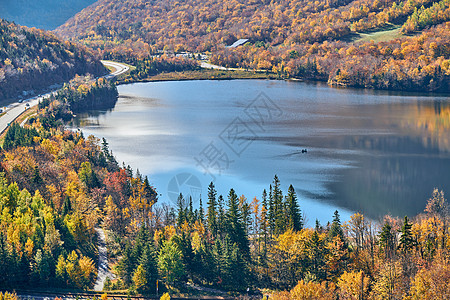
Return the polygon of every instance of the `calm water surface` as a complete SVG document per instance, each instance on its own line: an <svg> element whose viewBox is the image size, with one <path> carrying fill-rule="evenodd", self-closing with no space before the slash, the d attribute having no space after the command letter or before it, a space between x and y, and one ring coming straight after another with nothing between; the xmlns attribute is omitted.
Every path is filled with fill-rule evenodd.
<svg viewBox="0 0 450 300"><path fill-rule="evenodd" d="M263 189L267 189L275 173L280 177L282 190L286 192L289 184L293 184L298 194L300 206L311 226L316 218L323 222L331 220L334 209L338 209L345 220L353 213L359 211L375 219L385 214L412 216L422 211L434 187L450 192L450 99L445 95L431 96L345 89L334 89L321 84L264 80L258 81L235 80L231 81L197 81L142 83L119 86L120 99L112 111L98 111L79 116L76 121L84 133L106 138L119 162L123 161L148 176L160 195L161 202L173 202L179 192L192 195L197 203L200 194L206 203L208 183L214 180L219 193L225 196L231 187L251 200L255 196L260 200Z"/></svg>

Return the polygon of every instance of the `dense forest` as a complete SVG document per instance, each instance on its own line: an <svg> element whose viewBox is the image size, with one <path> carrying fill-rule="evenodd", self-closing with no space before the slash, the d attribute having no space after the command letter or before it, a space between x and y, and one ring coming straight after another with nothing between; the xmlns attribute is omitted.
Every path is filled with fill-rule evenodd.
<svg viewBox="0 0 450 300"><path fill-rule="evenodd" d="M121 55L145 58L161 51L178 52L212 52L211 62L224 66L273 72L281 77L295 77L313 80L327 81L333 85L362 87L382 89L448 91L450 80L450 45L449 27L450 13L448 0L429 0L387 1L370 0L340 1L326 0L311 2L294 0L272 1L256 1L252 0L223 2L214 0L160 1L127 0L123 1L102 0L81 12L55 31L63 37L79 41L103 55ZM384 31L388 37L376 42L361 39L361 32ZM243 47L233 48L226 47L241 38L249 40Z"/></svg>
<svg viewBox="0 0 450 300"><path fill-rule="evenodd" d="M139 180L132 177L130 169L120 167L110 152L106 141L100 141L92 136L85 138L82 133L65 130L60 118L66 115L72 103L89 103L92 94L102 91L107 95L116 90L114 86L100 79L89 84L85 82L72 83L65 88L55 97L40 105L38 115L30 118L28 124L22 127L15 123L10 126L4 138L0 158L0 288L35 287L67 287L85 289L92 287L96 277L97 269L96 265L97 255L95 227L99 224L103 211L109 209L108 199L127 202L130 195L137 189L144 191L148 200L155 192L146 179ZM126 182L122 190L118 189L116 180ZM79 92L71 92L73 88Z"/></svg>
<svg viewBox="0 0 450 300"><path fill-rule="evenodd" d="M0 99L4 100L21 95L23 91L38 91L51 85L57 83L62 83L71 79L77 74L82 75L88 73L98 76L106 73L106 70L100 62L86 49L69 42L64 42L52 34L38 29L28 29L0 19Z"/></svg>
<svg viewBox="0 0 450 300"><path fill-rule="evenodd" d="M64 129L60 110L69 111L72 97L89 99L90 92L103 88L106 94L115 89L107 81L87 82L78 78L50 101L40 105L39 113L24 126L11 125L5 137L0 162L0 288L19 288L30 285L37 287L60 287L86 289L92 286L96 276L96 228L101 227L107 231L109 256L113 263L112 269L119 277L106 281L105 290L127 290L131 293L155 294L156 280L160 280L160 291L167 290L173 294L187 289L187 282L237 293L246 292L270 294L273 299L411 299L443 299L449 294L450 264L449 260L450 240L448 203L442 191L434 190L424 212L412 219L387 216L377 223L356 212L347 222L342 222L337 210L326 225L316 221L313 228L306 226L301 204L292 185L284 192L277 176L260 197L249 200L232 188L226 196L218 195L213 182L209 185L206 199L199 199L199 208L192 205L195 199L179 196L175 207L158 202L158 194L147 178L128 167L118 165L106 141Z"/></svg>
<svg viewBox="0 0 450 300"><path fill-rule="evenodd" d="M114 107L118 97L118 92L114 83L103 78L94 79L89 75L87 76L77 76L68 83L61 89L57 91L56 95L52 95L48 98L39 103L39 109L49 106L56 101L57 105L51 105L50 111L54 116L55 120L61 119L64 121L71 119L73 113L85 112L89 110L102 109L110 109ZM68 115L68 117L63 116Z"/></svg>
<svg viewBox="0 0 450 300"><path fill-rule="evenodd" d="M125 82L123 83L145 80L152 76L163 73L178 72L197 70L201 69L197 61L192 59L177 57L170 57L163 55L159 57L151 57L139 59L135 57L127 57L129 58L122 57L120 60L135 66L135 68L122 76L119 82Z"/></svg>

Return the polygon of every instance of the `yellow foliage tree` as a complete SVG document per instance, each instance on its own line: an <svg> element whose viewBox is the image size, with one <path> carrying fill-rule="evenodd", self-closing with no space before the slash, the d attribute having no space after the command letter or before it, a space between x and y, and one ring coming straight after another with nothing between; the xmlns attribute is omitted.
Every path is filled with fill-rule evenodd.
<svg viewBox="0 0 450 300"><path fill-rule="evenodd" d="M310 281L311 282L305 283L302 279L290 292L291 299L296 300L321 300L336 299L335 294L334 290L335 290L334 284L329 283L327 288L326 282L319 283Z"/></svg>
<svg viewBox="0 0 450 300"><path fill-rule="evenodd" d="M337 284L340 290L339 293L341 299L350 299L354 300L363 299L364 295L367 291L369 282L369 278L364 276L363 270L358 272L344 272L339 278Z"/></svg>
<svg viewBox="0 0 450 300"><path fill-rule="evenodd" d="M145 270L142 265L139 265L135 271L132 278L134 285L135 289L139 291L147 285L147 280L145 272Z"/></svg>
<svg viewBox="0 0 450 300"><path fill-rule="evenodd" d="M449 299L450 293L450 266L448 260L444 260L439 256L429 268L424 268L419 271L411 282L411 286L409 296L404 297L405 300L434 299Z"/></svg>

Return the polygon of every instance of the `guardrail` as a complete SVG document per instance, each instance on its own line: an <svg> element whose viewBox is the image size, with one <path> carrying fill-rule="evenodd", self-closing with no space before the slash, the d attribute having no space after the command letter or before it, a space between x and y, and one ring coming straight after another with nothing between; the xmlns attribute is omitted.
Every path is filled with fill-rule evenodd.
<svg viewBox="0 0 450 300"><path fill-rule="evenodd" d="M87 300L91 300L95 298L100 300L103 294L107 294L107 300L156 300L160 299L160 296L154 295L145 296L141 295L137 296L133 295L119 294L109 294L106 292L79 292L81 293L73 292L44 292L21 290L16 290L11 293L15 293L19 299L25 300L36 299L34 300L42 299L47 300L52 300L56 298L65 299ZM183 297L171 296L171 299L176 300L195 300L199 299L210 300L221 300L236 299L230 296L207 296L199 295L197 296L191 296Z"/></svg>

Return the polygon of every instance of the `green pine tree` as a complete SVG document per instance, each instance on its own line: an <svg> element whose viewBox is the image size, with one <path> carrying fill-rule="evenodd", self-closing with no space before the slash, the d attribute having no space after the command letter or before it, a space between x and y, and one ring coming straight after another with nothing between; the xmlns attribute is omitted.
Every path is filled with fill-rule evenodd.
<svg viewBox="0 0 450 300"><path fill-rule="evenodd" d="M340 216L337 210L334 213L333 221L332 221L330 229L328 233L328 236L329 240L330 240L337 236L345 243L346 240L344 234L343 230L341 226Z"/></svg>
<svg viewBox="0 0 450 300"><path fill-rule="evenodd" d="M288 218L288 228L289 228L295 231L300 231L303 227L303 222L301 212L297 202L297 198L296 193L294 187L290 185L288 190L288 194L286 197L287 216Z"/></svg>
<svg viewBox="0 0 450 300"><path fill-rule="evenodd" d="M412 225L409 221L407 216L404 217L404 222L400 231L398 231L402 233L401 234L398 248L404 253L408 252L409 251L416 245L416 241L414 239L411 231Z"/></svg>
<svg viewBox="0 0 450 300"><path fill-rule="evenodd" d="M208 227L210 231L213 236L216 236L218 231L217 220L217 204L216 197L217 193L214 186L213 182L211 182L208 188L208 199L207 206L208 204L207 213L207 221Z"/></svg>
<svg viewBox="0 0 450 300"><path fill-rule="evenodd" d="M156 280L158 280L158 269L157 265L156 254L153 244L153 242L148 242L145 246L142 254L139 260L139 263L142 267L145 272L145 278L147 283L144 289L147 292L152 293L156 293Z"/></svg>
<svg viewBox="0 0 450 300"><path fill-rule="evenodd" d="M245 232L245 226L242 213L239 208L239 201L235 191L231 189L228 196L228 209L226 215L226 225L227 232L232 243L236 243L244 257L249 258L250 254L249 243L248 238Z"/></svg>
<svg viewBox="0 0 450 300"><path fill-rule="evenodd" d="M383 250L386 258L392 258L394 251L394 235L392 231L392 228L390 224L386 222L383 227L379 237L379 244Z"/></svg>

